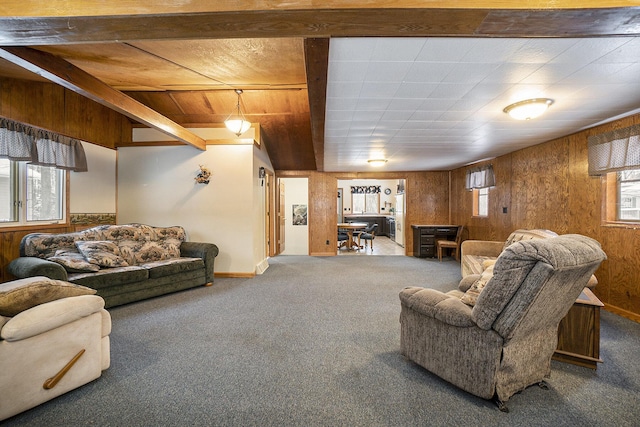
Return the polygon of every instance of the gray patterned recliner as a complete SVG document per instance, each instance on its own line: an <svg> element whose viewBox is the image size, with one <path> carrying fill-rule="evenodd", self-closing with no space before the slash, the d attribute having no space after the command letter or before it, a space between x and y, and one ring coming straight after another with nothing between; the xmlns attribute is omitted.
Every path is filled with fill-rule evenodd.
<svg viewBox="0 0 640 427"><path fill-rule="evenodd" d="M559 237L523 241L512 244L501 253L495 264L492 277L486 284L473 307L465 304L454 294L447 294L431 289L408 287L401 291L401 351L405 356L438 376L472 394L487 399L495 398L501 410L506 410L505 402L514 394L533 384L540 383L550 375L551 358L557 345L557 331L559 322L566 314L600 264L606 257L597 241L581 235L564 235Z"/></svg>

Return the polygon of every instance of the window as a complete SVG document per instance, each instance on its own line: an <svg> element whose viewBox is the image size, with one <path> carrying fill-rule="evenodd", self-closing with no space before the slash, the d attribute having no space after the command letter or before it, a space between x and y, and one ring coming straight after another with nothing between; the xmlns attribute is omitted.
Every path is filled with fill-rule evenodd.
<svg viewBox="0 0 640 427"><path fill-rule="evenodd" d="M640 169L635 169L626 171L614 172L607 174L607 200L611 206L608 210L607 219L609 221L634 222L640 222ZM611 182L615 183L612 186Z"/></svg>
<svg viewBox="0 0 640 427"><path fill-rule="evenodd" d="M380 196L379 193L352 193L352 214L379 213L379 200Z"/></svg>
<svg viewBox="0 0 640 427"><path fill-rule="evenodd" d="M6 159L0 159L0 225L22 225L40 222L57 222L65 220L65 171L51 167L33 165L26 162L19 162Z"/></svg>
<svg viewBox="0 0 640 427"><path fill-rule="evenodd" d="M488 216L488 208L489 188L481 188L477 189L473 189L473 216Z"/></svg>

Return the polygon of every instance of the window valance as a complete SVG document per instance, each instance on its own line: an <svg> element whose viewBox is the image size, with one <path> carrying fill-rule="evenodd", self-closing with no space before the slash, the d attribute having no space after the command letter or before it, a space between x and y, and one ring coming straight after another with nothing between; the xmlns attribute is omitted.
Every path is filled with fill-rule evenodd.
<svg viewBox="0 0 640 427"><path fill-rule="evenodd" d="M494 171L492 165L486 165L484 166L476 167L468 169L466 175L466 182L465 186L466 190L470 190L491 187L495 186L495 176Z"/></svg>
<svg viewBox="0 0 640 427"><path fill-rule="evenodd" d="M601 134L588 137L588 171L590 176L599 176L611 172L640 168L640 124L624 128L615 130Z"/></svg>
<svg viewBox="0 0 640 427"><path fill-rule="evenodd" d="M34 165L51 166L61 169L70 170L77 172L87 171L87 165L86 158L81 141L0 117L0 158L6 158L16 161L27 161Z"/></svg>

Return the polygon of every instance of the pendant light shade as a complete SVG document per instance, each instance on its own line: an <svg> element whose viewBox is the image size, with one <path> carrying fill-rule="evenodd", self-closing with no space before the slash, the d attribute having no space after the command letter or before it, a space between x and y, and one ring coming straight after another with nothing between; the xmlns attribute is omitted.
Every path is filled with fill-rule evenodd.
<svg viewBox="0 0 640 427"><path fill-rule="evenodd" d="M241 89L236 89L235 91L237 95L237 103L236 108L227 118L224 123L227 128L232 132L238 136L247 131L251 127L251 123L247 121L241 109L240 102L240 97L243 92Z"/></svg>

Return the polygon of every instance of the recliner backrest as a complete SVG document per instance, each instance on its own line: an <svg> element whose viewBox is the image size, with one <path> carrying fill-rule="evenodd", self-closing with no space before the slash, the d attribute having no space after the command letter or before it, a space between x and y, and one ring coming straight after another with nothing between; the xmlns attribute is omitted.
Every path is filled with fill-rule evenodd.
<svg viewBox="0 0 640 427"><path fill-rule="evenodd" d="M481 293L472 312L472 317L478 326L484 329L493 329L505 339L509 339L518 334L530 333L536 329L556 325L562 319L600 264L606 257L598 242L585 236L577 235L566 235L548 239L537 239L517 242L511 245L500 255L494 267L493 277L487 284Z"/></svg>

